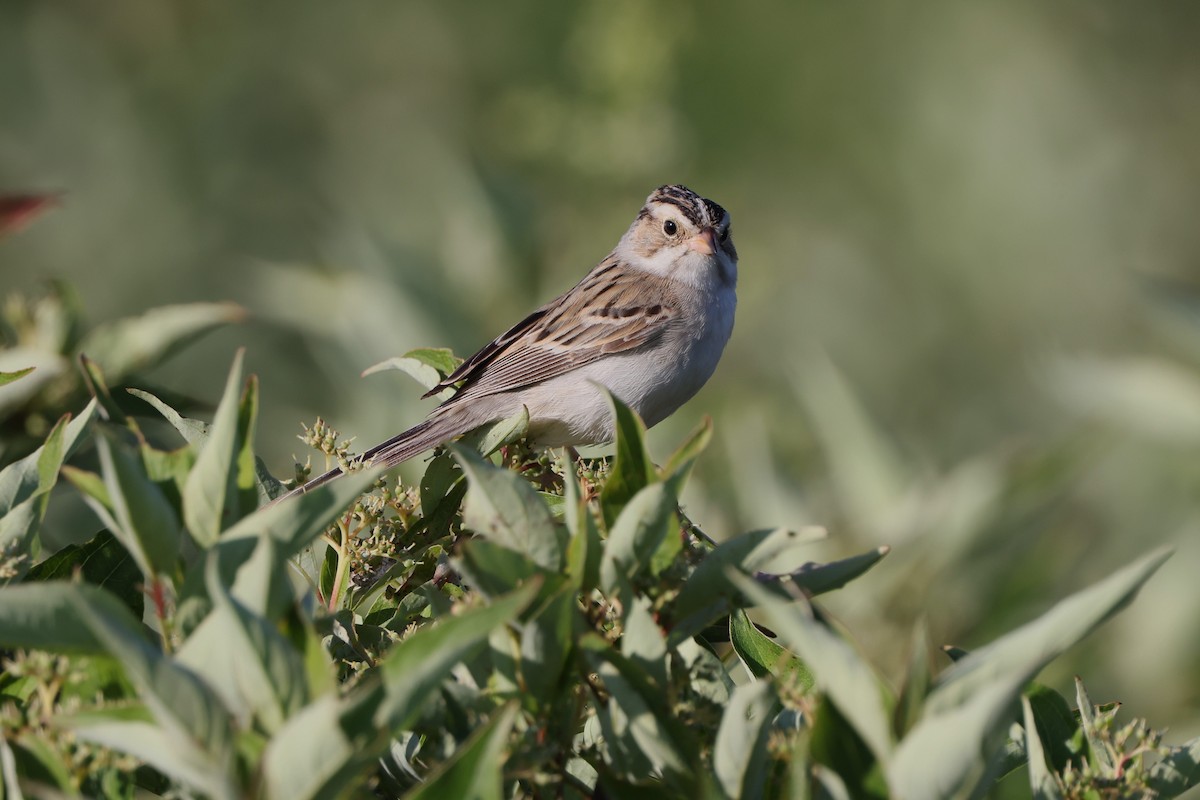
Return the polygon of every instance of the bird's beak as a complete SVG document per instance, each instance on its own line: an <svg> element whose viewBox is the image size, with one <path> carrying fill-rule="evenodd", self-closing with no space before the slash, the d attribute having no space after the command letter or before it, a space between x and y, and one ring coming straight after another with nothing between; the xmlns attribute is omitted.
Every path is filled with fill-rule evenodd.
<svg viewBox="0 0 1200 800"><path fill-rule="evenodd" d="M688 244L689 248L704 255L714 255L718 249L718 244L715 229L706 227L701 229L699 233L690 240Z"/></svg>

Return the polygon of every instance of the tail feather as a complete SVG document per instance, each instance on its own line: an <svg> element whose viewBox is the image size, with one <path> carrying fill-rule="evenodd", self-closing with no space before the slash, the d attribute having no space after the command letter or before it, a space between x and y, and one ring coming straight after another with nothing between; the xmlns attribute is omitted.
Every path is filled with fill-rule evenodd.
<svg viewBox="0 0 1200 800"><path fill-rule="evenodd" d="M461 427L445 417L435 417L426 420L399 434L369 449L354 459L353 464L372 464L387 467L393 467L462 433ZM278 499L283 499L308 492L333 480L344 474L342 468L335 468L312 479Z"/></svg>

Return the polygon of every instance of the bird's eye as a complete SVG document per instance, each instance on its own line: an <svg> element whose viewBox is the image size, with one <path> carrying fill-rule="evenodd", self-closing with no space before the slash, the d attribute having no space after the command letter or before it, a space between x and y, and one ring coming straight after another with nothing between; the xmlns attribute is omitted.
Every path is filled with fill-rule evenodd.
<svg viewBox="0 0 1200 800"><path fill-rule="evenodd" d="M719 235L719 241L723 243L728 240L729 236L730 236L731 228L727 226L727 227L723 229Z"/></svg>
<svg viewBox="0 0 1200 800"><path fill-rule="evenodd" d="M678 231L678 225L672 220L666 220L663 224L663 231L668 236L674 236Z"/></svg>

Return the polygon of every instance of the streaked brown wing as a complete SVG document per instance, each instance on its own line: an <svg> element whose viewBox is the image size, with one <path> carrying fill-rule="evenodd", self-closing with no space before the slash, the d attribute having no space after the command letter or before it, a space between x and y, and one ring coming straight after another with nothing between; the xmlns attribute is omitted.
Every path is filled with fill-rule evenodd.
<svg viewBox="0 0 1200 800"><path fill-rule="evenodd" d="M469 382L477 378L486 365L536 324L557 304L564 298L561 297L535 311L467 359L449 375L423 395L422 399L430 397L462 381Z"/></svg>
<svg viewBox="0 0 1200 800"><path fill-rule="evenodd" d="M451 401L515 390L558 376L610 354L628 351L649 344L661 335L676 314L661 288L660 279L646 274L619 270L610 257L567 293L539 309L474 355L430 393L435 393L459 381L464 381L459 391Z"/></svg>

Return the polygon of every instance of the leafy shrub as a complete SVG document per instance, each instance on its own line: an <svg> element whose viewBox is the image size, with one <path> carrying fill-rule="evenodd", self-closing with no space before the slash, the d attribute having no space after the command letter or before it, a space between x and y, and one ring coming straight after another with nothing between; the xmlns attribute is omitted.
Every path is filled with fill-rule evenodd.
<svg viewBox="0 0 1200 800"><path fill-rule="evenodd" d="M185 417L154 395L134 390L178 432L182 444L163 450L113 396L97 363L81 361L92 399L74 419L61 418L37 449L0 471L0 540L6 542L5 587L0 589L0 645L12 648L0 686L0 766L8 793L131 796L136 792L212 797L470 796L940 797L981 792L1023 763L1039 797L1175 795L1200 781L1200 740L1169 749L1141 723L1115 732L1110 709L1094 710L1080 686L1075 714L1061 694L1031 682L1043 666L1124 606L1169 554L1156 550L1010 633L934 674L919 630L902 689L893 691L814 599L861 576L886 555L886 547L823 565L806 560L819 529L752 531L717 545L679 509L677 497L712 434L704 424L659 469L648 456L641 421L613 399L618 439L611 460L536 456L518 444L528 421L519 417L484 429L434 454L418 487L389 482L371 468L357 468L337 433L318 423L305 436L350 471L343 479L273 504L284 489L253 455L258 383L243 379L238 355L210 426ZM60 474L83 496L103 528L89 541L34 563L40 523ZM418 351L399 364L431 385L454 364L439 351Z"/></svg>

